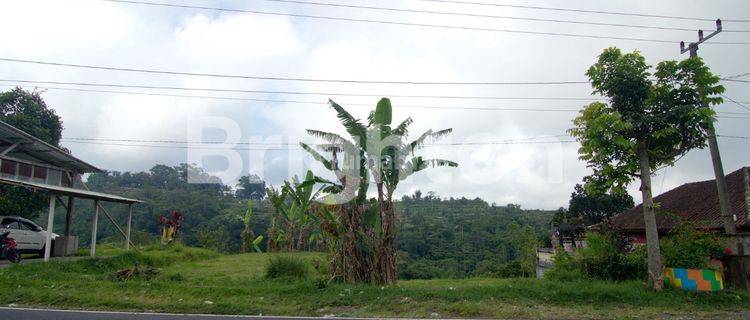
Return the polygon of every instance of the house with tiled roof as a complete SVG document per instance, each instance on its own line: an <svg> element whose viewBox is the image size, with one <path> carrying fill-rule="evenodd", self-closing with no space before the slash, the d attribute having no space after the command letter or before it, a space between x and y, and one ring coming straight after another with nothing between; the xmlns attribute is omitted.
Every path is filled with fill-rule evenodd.
<svg viewBox="0 0 750 320"><path fill-rule="evenodd" d="M665 234L679 223L672 215L677 215L682 220L691 222L696 228L721 232L724 230L717 192L715 179L685 184L655 197L653 201L657 204L656 213L657 227L661 236ZM727 175L726 177L731 207L731 211L735 217L735 223L738 233L750 233L750 167L744 167ZM633 243L645 243L645 230L642 203L629 210L612 217L610 221L612 227L630 236Z"/></svg>

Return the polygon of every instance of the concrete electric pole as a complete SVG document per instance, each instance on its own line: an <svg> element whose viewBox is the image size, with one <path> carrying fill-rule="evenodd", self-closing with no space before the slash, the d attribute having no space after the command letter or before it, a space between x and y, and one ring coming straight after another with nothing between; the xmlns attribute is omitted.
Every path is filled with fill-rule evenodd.
<svg viewBox="0 0 750 320"><path fill-rule="evenodd" d="M708 143L713 165L717 187L720 209L723 220L725 232L729 235L736 234L735 220L736 216L731 212L731 208L723 166L718 146L714 124L711 123L705 128L708 134ZM689 44L686 49L684 41L680 43L681 53L689 52L691 58L696 57L699 45L722 31L722 23L720 19L716 19L716 31L704 37L703 29L698 31L698 41Z"/></svg>
<svg viewBox="0 0 750 320"><path fill-rule="evenodd" d="M746 290L750 290L750 260L746 254L743 242L738 238L735 225L736 217L732 212L721 158L718 146L714 124L712 123L707 124L706 129L708 136L708 142L715 175L720 208L725 231L730 240L730 247L733 252L725 261L727 264L725 267L725 281L733 287ZM716 31L704 37L703 30L698 30L698 41L690 44L685 49L685 43L681 41L680 45L681 53L689 52L691 57L697 57L697 53L699 45L722 31L722 27L721 20L716 20Z"/></svg>

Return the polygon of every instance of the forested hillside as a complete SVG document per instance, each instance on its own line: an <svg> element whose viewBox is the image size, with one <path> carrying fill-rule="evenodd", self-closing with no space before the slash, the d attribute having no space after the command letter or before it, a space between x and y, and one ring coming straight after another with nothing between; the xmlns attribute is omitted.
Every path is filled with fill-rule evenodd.
<svg viewBox="0 0 750 320"><path fill-rule="evenodd" d="M500 276L528 276L533 274L533 254L536 246L548 243L549 227L554 211L525 210L516 205L497 206L478 199L442 199L432 193L423 194L418 191L395 202L398 218L398 244L400 259L400 277L405 278L459 277L479 275ZM140 199L146 202L134 206L134 241L142 243L157 241L159 233L158 217L176 210L183 213L184 218L180 241L190 246L200 246L227 253L235 253L241 251L243 222L247 199L238 199L228 186L219 184L189 184L186 178L188 170L199 170L183 164L175 167L156 165L147 172L130 173L110 172L91 175L87 183L91 189ZM91 222L93 204L89 201L78 200L75 205L74 234L81 237L81 245L89 245ZM253 232L268 239L267 234L273 210L267 200L254 202L252 225ZM122 242L121 238L103 214L99 218L98 241L109 242ZM122 226L125 220L126 208L123 204L104 204ZM64 224L64 214L57 214L58 234ZM260 245L265 252L267 243Z"/></svg>
<svg viewBox="0 0 750 320"><path fill-rule="evenodd" d="M402 257L401 278L460 277L478 275L501 276L530 276L533 272L533 262L536 247L549 245L549 225L554 211L525 210L516 205L499 206L488 203L481 199L442 199L430 193L423 197L418 190L413 196L405 196L396 204L397 212L401 213L399 224L399 237L398 242Z"/></svg>

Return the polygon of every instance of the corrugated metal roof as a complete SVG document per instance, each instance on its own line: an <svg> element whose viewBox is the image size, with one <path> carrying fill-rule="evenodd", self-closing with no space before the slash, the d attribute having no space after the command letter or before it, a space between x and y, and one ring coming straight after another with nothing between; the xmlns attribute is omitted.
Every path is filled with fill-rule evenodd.
<svg viewBox="0 0 750 320"><path fill-rule="evenodd" d="M117 196L104 193L51 185L45 184L0 177L0 183L32 188L33 189L49 191L56 194L74 196L74 197L113 202L125 203L129 204L136 203L142 203L141 200L134 199Z"/></svg>
<svg viewBox="0 0 750 320"><path fill-rule="evenodd" d="M0 121L0 140L11 145L18 143L13 152L18 153L24 153L30 156L58 167L81 173L100 172L103 171L73 156L61 149L45 142L27 133L4 122Z"/></svg>
<svg viewBox="0 0 750 320"><path fill-rule="evenodd" d="M661 230L667 230L676 226L676 221L666 213L676 214L683 220L691 221L697 228L706 229L723 229L723 219L721 215L716 184L715 180L709 180L685 184L662 194L654 198L654 202L659 204L656 212L657 227ZM744 167L726 176L727 183L732 213L737 216L736 227L745 229L750 228L749 208L750 186L748 182L750 175L750 167ZM613 228L633 232L641 232L645 231L642 204L634 208L612 217L611 222Z"/></svg>

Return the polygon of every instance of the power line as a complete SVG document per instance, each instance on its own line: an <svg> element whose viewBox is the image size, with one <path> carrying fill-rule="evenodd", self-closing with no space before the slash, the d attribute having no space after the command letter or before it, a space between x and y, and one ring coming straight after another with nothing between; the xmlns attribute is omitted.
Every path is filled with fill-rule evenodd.
<svg viewBox="0 0 750 320"><path fill-rule="evenodd" d="M315 15L274 12L254 10L221 8L217 7L212 7L151 2L143 1L121 0L95 0L110 2L141 5L169 7L189 9L208 10L227 12L233 12L279 16L284 16L324 20L381 24L443 29L464 30L482 31L512 33L536 35L555 36L598 39L619 40L674 44L680 42L676 40L668 40L626 37L606 36L584 34L549 32L507 29L462 26L404 22L380 20L338 17ZM713 44L738 45L750 45L750 42L713 42Z"/></svg>
<svg viewBox="0 0 750 320"><path fill-rule="evenodd" d="M717 135L717 137L728 138L735 139L750 140L750 137L741 136L723 135Z"/></svg>
<svg viewBox="0 0 750 320"><path fill-rule="evenodd" d="M190 95L169 94L110 90L95 90L74 88L52 87L41 87L35 86L32 88L55 90L76 91L102 93L123 94L135 95L158 96L185 98L212 99L222 100L241 101L271 102L297 104L308 104L328 106L328 102L296 100L251 98ZM521 111L544 112L578 112L581 108L572 106L552 108L530 107L482 107L460 106L433 106L400 104L399 108L436 109L444 109L449 110L453 109L470 110L499 111ZM350 106L363 106L372 107L372 104L362 103L341 103ZM750 113L736 113L739 114L746 114L750 115ZM9 86L7 85L0 85L1 86Z"/></svg>
<svg viewBox="0 0 750 320"><path fill-rule="evenodd" d="M70 138L63 138L62 141L83 141L116 142L156 143L185 144L209 145L214 144L223 144L226 142L220 141L200 141L200 142L184 140L167 140L163 139L159 140L147 139L134 139L112 138L98 138L76 137L72 137ZM425 144L425 146L460 145L471 145L494 144L502 144L512 142L517 142L564 137L570 137L570 134L559 134L555 135L549 135L520 138L508 139L496 141L449 143L439 143ZM298 143L289 143L257 142L238 142L230 144L249 145L268 145L277 146L281 145L288 146L298 146ZM306 143L309 145L319 145L314 143Z"/></svg>
<svg viewBox="0 0 750 320"><path fill-rule="evenodd" d="M497 82L489 81L469 82L447 81L443 82L427 81L401 81L379 80L332 79L321 79L292 77L258 76L188 72L148 69L90 65L86 64L76 64L46 61L6 58L0 57L0 61L19 63L34 64L53 66L115 71L145 73L154 74L179 75L209 77L239 79L286 81L337 83L378 84L430 85L558 85L581 84L589 84L589 81L525 81ZM750 75L750 73L747 73L725 78L719 78L723 81L734 82L750 83L750 80L740 80L735 78ZM265 1L276 1L274 0L262 0Z"/></svg>
<svg viewBox="0 0 750 320"><path fill-rule="evenodd" d="M258 144L247 143L251 145L280 145L289 147L271 147L255 148L247 147L243 148L235 147L227 148L206 146L212 144L221 144L219 143L201 143L197 144L184 141L156 140L120 139L73 138L61 139L68 143L95 145L130 147L156 148L167 149L192 149L215 150L225 150L229 149L233 150L256 151L287 151L304 150L298 146L300 145L284 143L275 144L271 143L267 144L257 143ZM458 143L436 144L425 145L425 147L467 146L506 145L562 144L575 143L579 141L575 140L539 141L527 141L532 138L527 138L526 140L522 139L500 141L488 142L478 142ZM127 141L135 141L171 143L188 144L186 145L159 145L136 143L130 143ZM721 135L717 135L717 137L735 139L750 140L750 137ZM547 136L550 137L557 137L565 135ZM233 143L239 145L244 143Z"/></svg>
<svg viewBox="0 0 750 320"><path fill-rule="evenodd" d="M588 81L550 81L528 82L441 82L419 81L396 81L374 80L334 79L322 79L291 77L261 76L239 75L208 73L201 73L148 69L90 65L82 64L75 64L44 61L7 58L0 57L0 61L66 67L70 67L103 70L157 74L180 75L222 78L262 80L285 81L314 82L337 83L378 84L394 84L417 85L555 85L578 84L588 84Z"/></svg>
<svg viewBox="0 0 750 320"><path fill-rule="evenodd" d="M750 80L733 79L729 78L721 78L721 80L731 82L749 83L750 83Z"/></svg>
<svg viewBox="0 0 750 320"><path fill-rule="evenodd" d="M569 12L584 13L589 13L611 15L632 16L641 17L660 18L669 19L703 21L708 21L712 22L716 20L714 19L693 17L677 16L661 15L638 13L624 12L597 10L573 9L568 8L550 7L523 5L515 5L507 4L489 3L469 1L445 0L417 0L419 1L445 3L472 5L483 6L504 7L528 9ZM750 20L744 19L723 19L723 21L732 22L750 22Z"/></svg>
<svg viewBox="0 0 750 320"><path fill-rule="evenodd" d="M467 99L490 100L548 100L571 101L601 101L601 99L589 98L557 97L515 97L493 96L462 96L440 95L412 95L378 94L343 93L323 92L284 91L262 90L231 89L219 88L197 88L166 86L137 85L119 84L111 84L80 82L46 81L11 79L0 79L0 82L22 83L35 84L70 85L76 86L97 87L130 88L187 91L221 92L242 93L253 93L276 94L299 95L338 96L363 97L379 97L412 98L439 99Z"/></svg>
<svg viewBox="0 0 750 320"><path fill-rule="evenodd" d="M581 84L589 84L589 81L538 81L516 82L458 82L454 81L440 82L418 81L397 81L375 80L332 79L321 79L305 78L283 77L261 76L234 75L226 74L200 73L133 68L127 68L78 64L74 64L44 61L7 58L0 57L0 61L68 67L114 71L133 72L155 74L182 75L224 78L263 80L286 81L316 82L337 83L380 84L430 85L558 85ZM739 80L734 78L745 76L749 74L742 74L734 76L720 79L724 81L735 82L750 83L748 80ZM272 0L263 0L266 1L274 1Z"/></svg>
<svg viewBox="0 0 750 320"><path fill-rule="evenodd" d="M618 27L664 30L679 31L687 31L694 32L698 30L687 28L670 27L645 25L623 24L585 21L539 18L497 15L479 14L457 12L441 11L384 7L345 4L292 0L263 0L261 1L299 4L317 6L373 10L395 12L417 13L454 16L515 20L542 22L563 23L571 24L588 25ZM750 32L750 30L724 30L724 32L746 33Z"/></svg>
<svg viewBox="0 0 750 320"><path fill-rule="evenodd" d="M291 147L283 147L275 148L271 147L263 148L239 148L235 147L229 148L220 148L197 145L199 146L189 145L162 145L142 144L120 143L89 141L76 141L72 140L64 142L70 143L96 145L116 146L135 147L160 148L167 149L196 149L219 150L225 150L230 149L234 150L257 151L280 151L287 150L291 151L296 150L305 150L300 147L293 148ZM436 145L429 145L429 147L442 146L459 146L508 145L548 144L565 143L575 143L575 140L562 140L558 141L525 141L485 143L481 143L465 144L461 143Z"/></svg>
<svg viewBox="0 0 750 320"><path fill-rule="evenodd" d="M729 100L735 104L746 110L750 111L750 107L744 105L744 104L729 97L724 94L721 94L721 96Z"/></svg>
<svg viewBox="0 0 750 320"><path fill-rule="evenodd" d="M231 97L192 95L169 94L163 93L137 92L131 91L103 90L41 86L33 86L32 88L55 90L86 92L137 95L173 97L182 98L212 99L219 100L242 101L269 102L296 104L307 104L327 106L328 102L298 100L278 99L249 98L243 97ZM481 106L477 107L467 106L434 106L399 104L399 108L429 109L446 110L466 110L489 111L515 111L538 112L579 112L581 109L575 106L560 106L552 108L532 107L493 107ZM716 118L743 119L750 119L750 113L742 112L717 112L717 114L732 115L741 115L737 117L727 116L719 116ZM350 106L360 106L371 107L373 104L361 103L341 103ZM14 86L12 85L0 85L1 86Z"/></svg>
<svg viewBox="0 0 750 320"><path fill-rule="evenodd" d="M741 73L743 74L739 74L727 77L722 80L732 80L745 77L748 76L750 76L750 73Z"/></svg>

